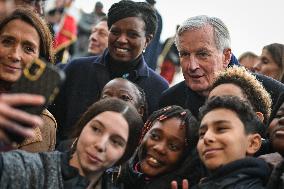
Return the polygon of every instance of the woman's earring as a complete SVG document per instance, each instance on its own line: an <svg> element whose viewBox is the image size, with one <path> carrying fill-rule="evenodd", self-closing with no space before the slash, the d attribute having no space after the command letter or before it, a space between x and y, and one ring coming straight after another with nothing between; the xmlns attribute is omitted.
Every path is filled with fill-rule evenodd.
<svg viewBox="0 0 284 189"><path fill-rule="evenodd" d="M78 140L78 137L76 138L75 139L72 143L71 148L70 148L72 152L75 152Z"/></svg>
<svg viewBox="0 0 284 189"><path fill-rule="evenodd" d="M142 52L145 53L146 49L145 47Z"/></svg>

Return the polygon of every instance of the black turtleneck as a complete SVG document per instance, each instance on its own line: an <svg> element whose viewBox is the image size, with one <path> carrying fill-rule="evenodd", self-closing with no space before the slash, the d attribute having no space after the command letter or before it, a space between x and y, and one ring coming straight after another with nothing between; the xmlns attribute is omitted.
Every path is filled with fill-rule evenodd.
<svg viewBox="0 0 284 189"><path fill-rule="evenodd" d="M132 74L132 70L133 72L138 66L142 59L142 55L139 56L139 57L132 61L128 62L124 62L115 60L110 56L109 55L109 60L107 66L108 67L110 71L110 75L112 79L117 77L121 77L128 78L128 76Z"/></svg>

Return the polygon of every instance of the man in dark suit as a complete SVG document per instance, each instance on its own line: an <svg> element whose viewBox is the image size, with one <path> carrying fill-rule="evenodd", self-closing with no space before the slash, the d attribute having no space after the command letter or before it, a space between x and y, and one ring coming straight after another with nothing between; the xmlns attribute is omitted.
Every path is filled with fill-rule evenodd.
<svg viewBox="0 0 284 189"><path fill-rule="evenodd" d="M232 64L238 64L236 58L232 55L230 35L227 27L219 18L206 16L203 15L189 18L178 29L175 41L179 52L180 62L185 80L165 91L160 99L160 107L176 104L188 109L196 116L198 115L199 109L204 103L208 95L209 90L216 74ZM266 89L271 95L274 104L281 90L284 91L284 85L277 81L262 75L256 75L257 79L261 81Z"/></svg>

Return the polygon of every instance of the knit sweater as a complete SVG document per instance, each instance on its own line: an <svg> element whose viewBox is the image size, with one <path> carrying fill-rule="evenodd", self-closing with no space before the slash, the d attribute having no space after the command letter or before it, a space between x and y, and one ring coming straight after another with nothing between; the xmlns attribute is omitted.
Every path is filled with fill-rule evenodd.
<svg viewBox="0 0 284 189"><path fill-rule="evenodd" d="M0 188L3 189L9 188L10 189L20 189L18 188L27 189L55 189L72 188L82 189L87 187L89 183L86 178L80 176L77 169L69 165L68 161L71 156L66 153L54 152L32 153L24 152L26 151L17 150L5 153L0 153Z"/></svg>
<svg viewBox="0 0 284 189"><path fill-rule="evenodd" d="M1 171L0 188L4 189L5 188L13 189L26 188L63 188L63 182L61 174L60 157L60 153L56 152L50 153L29 153L19 150L6 153L1 153Z"/></svg>

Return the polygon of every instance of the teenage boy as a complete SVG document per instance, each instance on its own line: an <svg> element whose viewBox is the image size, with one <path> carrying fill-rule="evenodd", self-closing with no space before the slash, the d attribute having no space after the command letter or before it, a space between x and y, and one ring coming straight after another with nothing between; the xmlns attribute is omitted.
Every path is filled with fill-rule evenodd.
<svg viewBox="0 0 284 189"><path fill-rule="evenodd" d="M199 130L199 138L197 148L200 158L210 173L208 177L204 178L198 185L194 187L203 189L208 188L212 189L219 188L225 189L229 188L256 189L260 189L264 188L270 172L268 165L263 160L251 157L257 152L261 146L261 137L258 132L258 128L261 127L261 123L251 106L248 102L244 101L237 97L229 96L223 96L210 99L201 110L200 114L201 122Z"/></svg>

